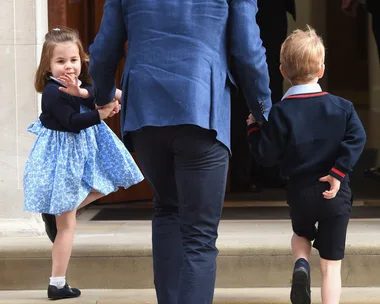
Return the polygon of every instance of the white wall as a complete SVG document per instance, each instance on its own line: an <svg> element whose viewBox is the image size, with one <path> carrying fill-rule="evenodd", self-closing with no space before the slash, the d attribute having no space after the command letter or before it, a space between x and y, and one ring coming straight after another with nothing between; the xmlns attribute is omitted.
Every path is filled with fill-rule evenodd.
<svg viewBox="0 0 380 304"><path fill-rule="evenodd" d="M44 35L47 30L47 0L0 0L0 98L1 102L0 113L0 235L15 230L37 230L40 222L39 216L23 212L23 187L22 183L24 166L29 153L35 139L34 135L28 133L26 129L38 116L38 98L33 86L34 76Z"/></svg>

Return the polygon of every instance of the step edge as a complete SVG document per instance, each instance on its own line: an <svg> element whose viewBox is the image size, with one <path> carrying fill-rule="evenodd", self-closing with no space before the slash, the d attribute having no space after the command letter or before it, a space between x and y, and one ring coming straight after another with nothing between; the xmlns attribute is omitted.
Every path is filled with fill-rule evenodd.
<svg viewBox="0 0 380 304"><path fill-rule="evenodd" d="M219 288L215 289L214 303L227 304L237 303L241 304L272 303L289 303L289 297L290 287L284 287L282 288ZM84 289L82 292L82 297L77 300L81 301L76 303L98 303L98 301L103 301L107 299L107 303L137 303L137 296L140 300L149 301L148 303L155 303L155 293L154 289L132 289L128 290L124 289L100 289ZM350 303L363 304L380 302L380 287L342 287L341 304ZM18 301L26 299L26 303L35 303L36 300L46 301L46 290L29 290L25 291L0 291L0 303L9 303L14 300ZM320 287L312 288L312 293L313 303L320 303ZM362 295L365 294L365 299ZM131 298L128 301L127 297ZM41 299L35 297L41 297Z"/></svg>
<svg viewBox="0 0 380 304"><path fill-rule="evenodd" d="M74 249L73 251L72 258L104 258L108 257L131 258L152 258L152 253L151 248L123 248L122 246L118 247L99 249L93 246L89 246L84 249ZM288 256L292 255L290 245L276 246L269 245L264 247L242 246L232 246L228 245L224 246L218 246L219 252L218 256L222 257L239 256ZM29 259L51 258L51 248L43 248L33 251L29 251L18 247L14 249L10 248L2 248L0 251L0 259L18 259L22 258ZM380 245L366 244L352 245L352 244L346 247L345 256L375 256L380 255ZM317 254L314 250L312 254Z"/></svg>

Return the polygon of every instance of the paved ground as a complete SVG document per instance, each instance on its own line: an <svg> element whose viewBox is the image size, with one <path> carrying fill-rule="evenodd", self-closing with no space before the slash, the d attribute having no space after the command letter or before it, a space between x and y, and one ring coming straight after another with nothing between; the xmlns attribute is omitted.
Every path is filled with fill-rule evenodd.
<svg viewBox="0 0 380 304"><path fill-rule="evenodd" d="M214 304L289 304L289 288L254 288L250 289L244 288L236 289L216 289L215 294ZM83 294L80 298L74 299L64 300L64 303L71 304L154 304L156 303L154 290L138 290L82 290ZM376 304L380 303L380 288L344 288L342 292L341 304ZM42 304L51 302L46 299L46 291L23 291L21 292L0 292L0 304ZM317 304L321 304L320 295L320 289L315 287L312 291L312 303Z"/></svg>

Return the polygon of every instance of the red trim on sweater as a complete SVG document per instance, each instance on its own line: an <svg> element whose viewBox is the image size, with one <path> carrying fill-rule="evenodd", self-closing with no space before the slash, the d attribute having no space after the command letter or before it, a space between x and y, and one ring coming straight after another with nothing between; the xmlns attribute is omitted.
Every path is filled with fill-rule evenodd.
<svg viewBox="0 0 380 304"><path fill-rule="evenodd" d="M311 93L295 95L291 95L284 98L286 99L295 98L305 98L321 96L326 95L329 93L327 92L320 92L316 93Z"/></svg>
<svg viewBox="0 0 380 304"><path fill-rule="evenodd" d="M254 127L248 130L248 135L252 134L251 133L255 131L259 131L261 129L258 127Z"/></svg>
<svg viewBox="0 0 380 304"><path fill-rule="evenodd" d="M335 168L333 168L330 170L343 178L345 177L345 174L337 169Z"/></svg>

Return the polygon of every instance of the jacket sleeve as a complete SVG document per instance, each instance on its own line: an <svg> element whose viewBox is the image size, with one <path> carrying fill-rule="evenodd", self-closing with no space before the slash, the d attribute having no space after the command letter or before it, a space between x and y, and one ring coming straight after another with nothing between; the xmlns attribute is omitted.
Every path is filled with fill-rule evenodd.
<svg viewBox="0 0 380 304"><path fill-rule="evenodd" d="M71 105L69 100L69 96L65 93L54 89L51 89L44 92L42 98L42 102L46 104L48 109L51 111L52 115L58 123L62 125L66 129L71 132L78 133L82 130L92 126L100 123L100 119L98 110L93 110L89 112L83 113L78 113Z"/></svg>
<svg viewBox="0 0 380 304"><path fill-rule="evenodd" d="M94 90L91 85L86 85L82 87L87 90L90 96L87 98L80 98L81 102L81 104L92 110L95 109L95 95Z"/></svg>
<svg viewBox="0 0 380 304"><path fill-rule="evenodd" d="M249 125L247 130L248 132L248 139L251 151L253 154L257 162L266 167L272 167L282 160L287 144L288 132L288 128L283 118L279 109L275 105L271 110L268 121L263 123L262 128L256 123Z"/></svg>
<svg viewBox="0 0 380 304"><path fill-rule="evenodd" d="M256 0L231 0L229 4L228 37L228 45L231 62L232 73L236 78L239 86L242 90L248 103L250 110L255 117L259 121L267 120L272 105L271 98L271 92L269 88L269 80L268 67L266 61L265 47L263 47L259 28L256 22L256 16L258 9Z"/></svg>
<svg viewBox="0 0 380 304"><path fill-rule="evenodd" d="M115 76L117 69L117 65L124 55L124 45L127 40L127 26L124 22L123 15L123 10L121 0L107 0L104 6L104 11L102 20L99 31L93 43L90 47L90 59L89 72L93 82L93 86L95 93L95 103L100 106L102 106L112 101L115 95L116 86L115 85Z"/></svg>
<svg viewBox="0 0 380 304"><path fill-rule="evenodd" d="M334 177L341 181L345 178L346 174L352 171L364 148L366 141L366 134L363 126L355 110L353 105L351 104L350 112L348 114L346 126L346 133L344 138L340 146L339 154L334 166L330 171L329 174Z"/></svg>

